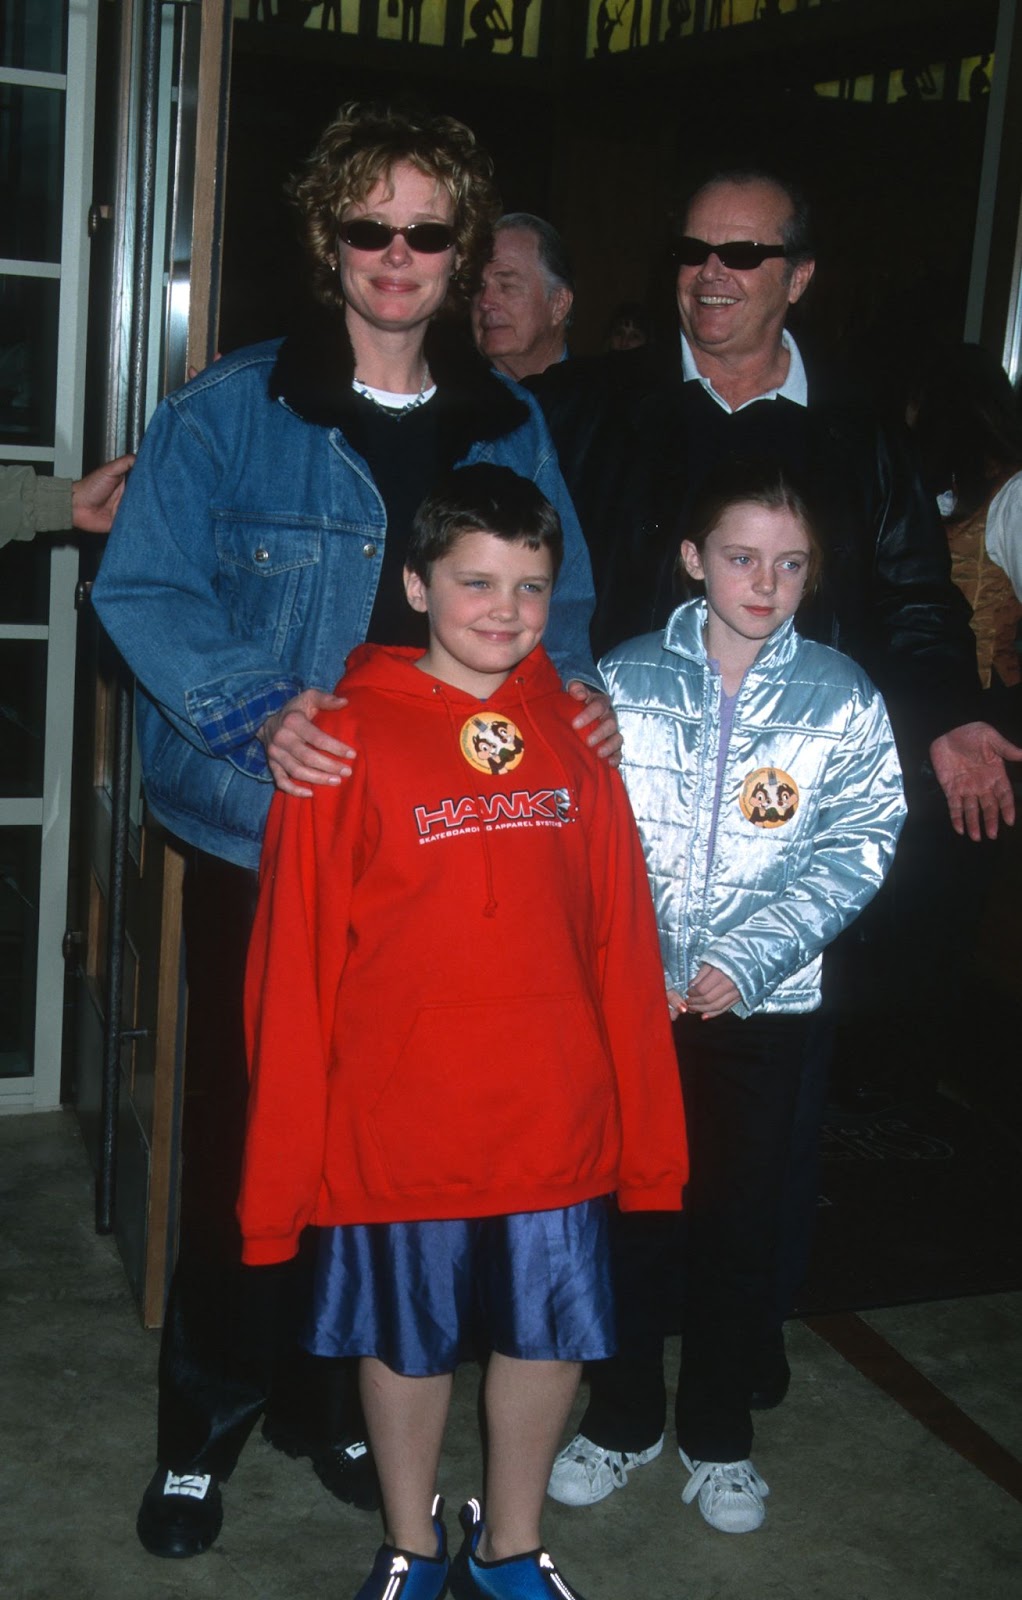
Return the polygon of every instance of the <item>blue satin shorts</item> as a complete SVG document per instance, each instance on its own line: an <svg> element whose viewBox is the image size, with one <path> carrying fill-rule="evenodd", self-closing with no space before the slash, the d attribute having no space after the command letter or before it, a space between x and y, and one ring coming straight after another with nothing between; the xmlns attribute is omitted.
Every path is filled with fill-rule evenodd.
<svg viewBox="0 0 1022 1600"><path fill-rule="evenodd" d="M313 1308L304 1343L313 1354L329 1357L374 1356L403 1376L426 1376L452 1372L459 1362L492 1350L523 1360L595 1361L614 1354L616 1347L608 1245L608 1202L602 1198L559 1209L474 1219L341 1226L319 1230Z"/></svg>

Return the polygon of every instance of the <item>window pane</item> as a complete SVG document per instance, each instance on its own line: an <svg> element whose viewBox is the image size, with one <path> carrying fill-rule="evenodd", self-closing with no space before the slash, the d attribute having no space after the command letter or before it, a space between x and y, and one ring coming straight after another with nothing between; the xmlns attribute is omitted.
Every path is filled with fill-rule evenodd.
<svg viewBox="0 0 1022 1600"><path fill-rule="evenodd" d="M0 548L0 624L44 624L48 621L49 599L50 551L52 541L45 537L37 542L12 542Z"/></svg>
<svg viewBox="0 0 1022 1600"><path fill-rule="evenodd" d="M40 862L40 829L15 827L0 829L0 1078L30 1076L33 1071Z"/></svg>
<svg viewBox="0 0 1022 1600"><path fill-rule="evenodd" d="M40 797L42 793L44 761L46 654L46 641L0 639L0 798Z"/></svg>
<svg viewBox="0 0 1022 1600"><path fill-rule="evenodd" d="M18 260L59 262L63 171L63 130L65 95L52 90L0 83L0 256Z"/></svg>
<svg viewBox="0 0 1022 1600"><path fill-rule="evenodd" d="M0 442L13 445L50 446L54 443L59 292L59 281L8 276L0 278Z"/></svg>
<svg viewBox="0 0 1022 1600"><path fill-rule="evenodd" d="M31 70L64 72L65 68L65 29L66 7L64 0L5 0L0 9L0 65Z"/></svg>

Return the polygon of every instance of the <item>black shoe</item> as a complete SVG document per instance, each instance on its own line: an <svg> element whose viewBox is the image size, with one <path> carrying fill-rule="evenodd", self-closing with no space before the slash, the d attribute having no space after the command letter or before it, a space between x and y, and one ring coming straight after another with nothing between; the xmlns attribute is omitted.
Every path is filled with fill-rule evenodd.
<svg viewBox="0 0 1022 1600"><path fill-rule="evenodd" d="M750 1410L770 1410L780 1405L787 1395L791 1376L790 1367L786 1357L783 1330L777 1329L764 1339L755 1363L753 1381L753 1388L749 1398Z"/></svg>
<svg viewBox="0 0 1022 1600"><path fill-rule="evenodd" d="M176 1474L163 1467L158 1467L143 1496L136 1523L138 1538L147 1551L160 1557L183 1558L203 1553L213 1544L222 1527L223 1511L219 1482L214 1475L193 1473Z"/></svg>
<svg viewBox="0 0 1022 1600"><path fill-rule="evenodd" d="M262 1433L267 1442L293 1459L308 1457L320 1481L338 1499L359 1509L377 1511L381 1504L379 1484L371 1453L365 1440L347 1436L326 1447L313 1443L308 1436L275 1420L268 1415L263 1422Z"/></svg>
<svg viewBox="0 0 1022 1600"><path fill-rule="evenodd" d="M361 1510L376 1511L381 1507L380 1487L374 1461L368 1445L364 1440L345 1439L312 1456L313 1469L323 1484L336 1498Z"/></svg>

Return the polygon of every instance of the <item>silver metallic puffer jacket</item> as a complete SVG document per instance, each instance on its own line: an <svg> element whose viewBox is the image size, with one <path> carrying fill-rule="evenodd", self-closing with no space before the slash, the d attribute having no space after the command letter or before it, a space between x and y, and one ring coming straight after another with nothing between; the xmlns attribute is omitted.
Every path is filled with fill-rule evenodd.
<svg viewBox="0 0 1022 1600"><path fill-rule="evenodd" d="M624 733L623 772L641 835L655 903L666 981L684 995L701 963L711 963L733 980L742 997L734 1012L807 1012L820 1002L820 953L877 893L891 862L905 812L900 768L883 699L863 671L840 653L798 637L789 620L764 645L738 693L710 861L719 736L720 679L708 664L703 642L706 602L697 599L674 611L664 631L628 641L605 656L599 665Z"/></svg>

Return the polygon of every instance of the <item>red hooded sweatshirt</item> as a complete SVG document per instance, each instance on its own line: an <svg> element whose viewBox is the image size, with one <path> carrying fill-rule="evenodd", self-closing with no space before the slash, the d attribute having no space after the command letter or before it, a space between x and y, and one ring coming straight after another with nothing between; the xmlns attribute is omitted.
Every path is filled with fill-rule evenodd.
<svg viewBox="0 0 1022 1600"><path fill-rule="evenodd" d="M319 725L359 751L351 779L298 800L278 792L269 813L246 984L246 1021L251 1077L246 1154L239 1205L245 1261L260 1265L290 1258L306 1225L456 1218L559 1208L616 1190L622 1209L678 1209L687 1168L683 1114L655 924L641 849L621 778L569 726L578 709L539 646L485 702L419 671L417 651L362 645L350 657L342 688L348 707L321 717Z"/></svg>

